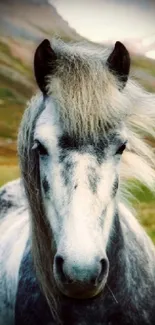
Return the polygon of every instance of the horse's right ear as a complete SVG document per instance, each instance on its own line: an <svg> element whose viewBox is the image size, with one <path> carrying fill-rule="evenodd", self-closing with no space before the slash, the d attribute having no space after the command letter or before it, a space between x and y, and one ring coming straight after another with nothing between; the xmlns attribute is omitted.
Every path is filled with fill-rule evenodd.
<svg viewBox="0 0 155 325"><path fill-rule="evenodd" d="M47 77L51 75L55 66L56 62L56 55L52 48L51 47L49 40L45 39L37 48L34 57L34 72L37 83L41 91L45 94L47 93Z"/></svg>

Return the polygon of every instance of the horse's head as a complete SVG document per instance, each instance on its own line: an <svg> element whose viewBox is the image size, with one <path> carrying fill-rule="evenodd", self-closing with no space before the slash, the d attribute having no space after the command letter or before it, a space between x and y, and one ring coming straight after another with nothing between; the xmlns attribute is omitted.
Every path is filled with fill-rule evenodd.
<svg viewBox="0 0 155 325"><path fill-rule="evenodd" d="M42 205L49 230L48 235L52 238L50 247L54 250L53 263L53 275L58 288L65 295L77 298L87 298L97 295L103 288L107 280L109 269L109 263L107 255L107 247L116 210L116 197L119 180L119 169L121 158L127 142L126 132L123 121L125 115L124 108L126 101L124 89L128 77L130 62L127 50L121 43L117 42L111 54L100 49L80 47L69 45L63 47L62 43L52 47L48 41L44 41L38 48L35 54L35 74L37 82L44 96L43 108L36 120L31 137L31 147L28 154L38 157L38 167ZM32 190L29 196L33 196ZM35 164L35 160L30 162Z"/></svg>

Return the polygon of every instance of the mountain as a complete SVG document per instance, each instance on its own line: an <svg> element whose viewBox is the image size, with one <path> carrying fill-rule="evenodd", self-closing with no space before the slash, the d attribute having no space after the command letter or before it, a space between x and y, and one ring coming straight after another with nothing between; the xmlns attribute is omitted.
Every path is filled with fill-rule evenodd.
<svg viewBox="0 0 155 325"><path fill-rule="evenodd" d="M10 4L19 2L21 5L21 3L30 4L37 4L41 5L48 4L48 0L19 0L21 1L17 0L1 0L1 3L8 3Z"/></svg>
<svg viewBox="0 0 155 325"><path fill-rule="evenodd" d="M23 38L23 39L35 42L45 37L50 37L54 35L60 36L66 39L79 39L80 37L75 30L71 28L66 21L64 21L53 6L49 5L47 0L23 0L19 1L15 0L2 0L0 3L0 34L4 36Z"/></svg>
<svg viewBox="0 0 155 325"><path fill-rule="evenodd" d="M54 7L48 4L48 1L44 0L0 0L0 164L13 164L16 160L16 156L15 154L17 130L26 102L36 90L36 84L33 75L33 58L35 49L39 42L45 38L52 38L53 35L56 35L67 40L76 39L76 40L81 38L74 29L70 28L67 22L61 18Z"/></svg>

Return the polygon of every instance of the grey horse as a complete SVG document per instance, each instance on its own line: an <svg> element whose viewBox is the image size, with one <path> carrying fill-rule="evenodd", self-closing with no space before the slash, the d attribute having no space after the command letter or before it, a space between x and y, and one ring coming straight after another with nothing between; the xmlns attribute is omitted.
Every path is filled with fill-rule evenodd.
<svg viewBox="0 0 155 325"><path fill-rule="evenodd" d="M153 149L145 139L149 136L155 137L155 96L146 92L129 76L130 68L130 56L125 46L117 41L113 50L85 42L73 43L65 43L54 38L51 43L46 39L37 47L34 58L34 73L40 91L33 97L24 113L18 136L18 151L22 178L6 184L0 190L0 325L155 325L155 247L137 220L129 204L128 196L130 192L128 179L132 178L144 184L153 190L155 183L155 158Z"/></svg>

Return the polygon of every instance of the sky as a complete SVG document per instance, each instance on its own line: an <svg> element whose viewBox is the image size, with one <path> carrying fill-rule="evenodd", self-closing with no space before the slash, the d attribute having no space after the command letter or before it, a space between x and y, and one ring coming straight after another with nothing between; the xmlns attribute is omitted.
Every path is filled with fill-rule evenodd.
<svg viewBox="0 0 155 325"><path fill-rule="evenodd" d="M49 0L56 8L60 15L62 15L64 19L68 21L71 27L75 28L78 33L87 38L93 41L97 42L101 42L113 40L133 39L137 39L146 38L155 33L155 0L153 6L153 1L145 0L83 0Z"/></svg>

